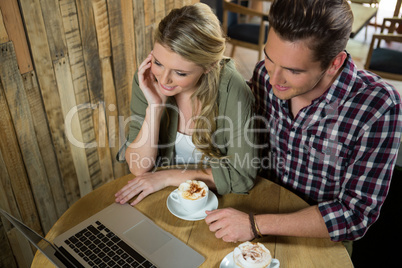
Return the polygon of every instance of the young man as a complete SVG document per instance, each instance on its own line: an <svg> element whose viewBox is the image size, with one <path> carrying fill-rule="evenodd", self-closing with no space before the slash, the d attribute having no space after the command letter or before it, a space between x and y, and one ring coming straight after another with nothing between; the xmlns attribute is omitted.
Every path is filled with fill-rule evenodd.
<svg viewBox="0 0 402 268"><path fill-rule="evenodd" d="M394 88L372 73L357 70L350 56L345 50L353 22L353 15L346 0L277 0L272 4L269 16L270 29L264 51L265 60L257 64L250 84L259 102L258 113L265 118L268 135L266 135L267 151L262 157L275 158L275 165L269 177L306 199L311 206L303 210L287 214L267 214L255 215L255 222L262 235L276 235L318 237L330 237L333 241L354 240L363 236L371 224L375 222L388 192L391 178L400 143L402 114L400 97ZM250 240L255 237L255 227L250 223L248 214L229 208L208 212L206 222L217 237L230 242Z"/></svg>

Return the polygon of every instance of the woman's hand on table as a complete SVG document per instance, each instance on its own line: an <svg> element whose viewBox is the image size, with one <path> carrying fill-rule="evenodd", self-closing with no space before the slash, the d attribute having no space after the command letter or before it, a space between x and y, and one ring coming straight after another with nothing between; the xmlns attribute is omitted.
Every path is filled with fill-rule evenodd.
<svg viewBox="0 0 402 268"><path fill-rule="evenodd" d="M190 179L196 179L204 181L210 189L215 189L215 185L211 174L210 169L206 169L206 173L198 170L168 169L170 170L163 170L155 172L147 172L143 174L137 176L132 180L128 181L127 185L125 186L115 194L115 201L122 204L127 203L131 199L136 196L138 197L130 205L136 205L144 198L150 194L158 191L168 186L179 186L183 182Z"/></svg>
<svg viewBox="0 0 402 268"><path fill-rule="evenodd" d="M168 186L167 183L166 177L162 176L161 172L148 172L141 175L137 176L132 180L128 181L127 185L125 186L115 194L115 201L122 204L127 203L131 199L136 196L138 197L130 205L135 205L141 201L144 198L150 194L160 190Z"/></svg>
<svg viewBox="0 0 402 268"><path fill-rule="evenodd" d="M251 227L248 214L231 208L227 208L223 209L219 209L211 211L206 211L207 216L205 219L205 221L209 227L210 231L214 232L216 237L221 239L226 242L238 242L249 241L253 239L254 237Z"/></svg>

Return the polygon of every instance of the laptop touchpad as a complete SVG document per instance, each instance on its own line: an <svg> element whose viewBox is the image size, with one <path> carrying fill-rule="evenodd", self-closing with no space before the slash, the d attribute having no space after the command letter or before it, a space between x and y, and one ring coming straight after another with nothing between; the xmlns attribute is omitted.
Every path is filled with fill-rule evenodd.
<svg viewBox="0 0 402 268"><path fill-rule="evenodd" d="M153 253L171 239L170 237L151 223L146 220L142 220L142 221L126 231L124 234L132 243L139 246L148 253L151 254Z"/></svg>

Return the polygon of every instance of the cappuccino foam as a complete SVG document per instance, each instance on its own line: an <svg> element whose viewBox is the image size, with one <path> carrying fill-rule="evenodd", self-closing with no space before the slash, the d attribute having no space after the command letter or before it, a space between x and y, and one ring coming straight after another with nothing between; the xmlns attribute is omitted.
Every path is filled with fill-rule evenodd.
<svg viewBox="0 0 402 268"><path fill-rule="evenodd" d="M262 268L267 267L271 264L272 258L270 252L264 245L260 243L244 242L234 249L234 255L233 253L234 260L236 264L236 267L249 268Z"/></svg>
<svg viewBox="0 0 402 268"><path fill-rule="evenodd" d="M180 184L179 188L178 189L179 195L180 193L183 198L190 200L196 200L204 197L207 195L208 189L207 185L204 182L200 181L192 180L188 180L185 182Z"/></svg>

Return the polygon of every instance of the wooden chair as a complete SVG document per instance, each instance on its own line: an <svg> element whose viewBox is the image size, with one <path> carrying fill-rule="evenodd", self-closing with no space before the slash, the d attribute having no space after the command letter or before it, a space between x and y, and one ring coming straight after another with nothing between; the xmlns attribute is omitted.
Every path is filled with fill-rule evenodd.
<svg viewBox="0 0 402 268"><path fill-rule="evenodd" d="M350 0L350 2L360 4L368 4L372 7L374 7L378 8L381 0ZM377 14L375 14L374 19L375 17L375 21L374 23L375 31L377 28ZM367 27L366 25L365 37L365 41L367 37L367 31L368 33ZM370 25L372 25L371 23Z"/></svg>
<svg viewBox="0 0 402 268"><path fill-rule="evenodd" d="M349 1L353 3L364 4L368 4L373 5L377 7L379 6L379 4L380 0L351 0Z"/></svg>
<svg viewBox="0 0 402 268"><path fill-rule="evenodd" d="M221 11L222 27L228 38L228 42L232 44L233 46L230 57L234 56L236 46L240 46L259 51L258 52L258 61L261 60L261 56L266 40L268 32L268 27L265 22L268 20L268 15L262 12L254 10L240 4L241 1L233 1L217 0L217 8L218 18ZM239 20L239 15L252 16L261 18L261 22L259 24L253 23L241 23Z"/></svg>
<svg viewBox="0 0 402 268"><path fill-rule="evenodd" d="M388 44L391 42L398 42L402 45L402 34L395 33L391 32L385 33L384 32L386 22L397 23L402 24L402 18L393 17L395 18L384 18L380 34L374 34L370 46L367 58L366 60L365 69L373 72L384 78L395 80L402 81L402 51L390 48L382 47L380 45L382 40L385 40ZM378 42L376 48L374 48L376 42Z"/></svg>

